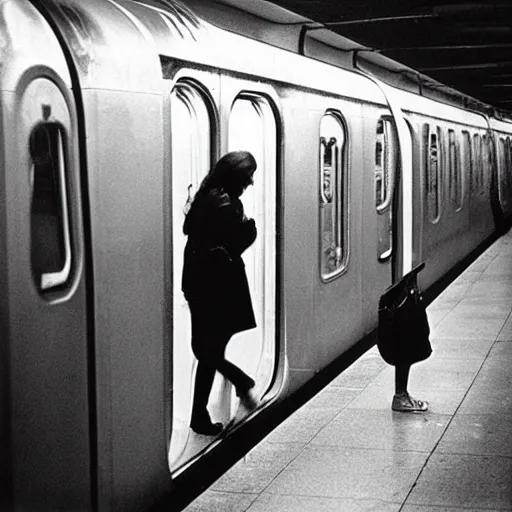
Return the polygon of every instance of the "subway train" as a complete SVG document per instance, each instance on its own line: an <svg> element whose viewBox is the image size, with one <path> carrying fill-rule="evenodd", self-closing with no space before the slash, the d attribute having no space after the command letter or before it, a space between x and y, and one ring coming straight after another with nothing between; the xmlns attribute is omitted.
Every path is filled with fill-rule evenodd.
<svg viewBox="0 0 512 512"><path fill-rule="evenodd" d="M0 509L18 511L136 511L160 506L178 510L202 486L270 431L331 368L364 342L375 343L379 299L386 289L420 263L426 263L418 279L426 294L508 227L512 213L512 118L324 29L311 31L312 21L264 1L92 0L0 0L0 180ZM217 375L208 404L212 419L223 423L224 431L217 437L195 435L189 428L196 362L190 347L190 314L181 290L184 209L209 169L226 151L248 149L258 162L254 183L243 196L245 212L256 221L259 236L244 256L258 327L232 337L226 355L256 379L257 407L245 409L229 383Z"/></svg>

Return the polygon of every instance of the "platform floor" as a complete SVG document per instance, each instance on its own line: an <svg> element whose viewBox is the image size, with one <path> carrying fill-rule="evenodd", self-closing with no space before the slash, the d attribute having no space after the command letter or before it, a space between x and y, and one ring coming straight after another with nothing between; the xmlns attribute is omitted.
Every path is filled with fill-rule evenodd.
<svg viewBox="0 0 512 512"><path fill-rule="evenodd" d="M375 346L334 380L315 397L291 416L185 509L189 512L455 512L512 511L512 233L508 233L487 250L428 307L433 353L429 359L412 367L409 385L410 395L429 401L431 410L424 414L391 412L394 369L382 361Z"/></svg>

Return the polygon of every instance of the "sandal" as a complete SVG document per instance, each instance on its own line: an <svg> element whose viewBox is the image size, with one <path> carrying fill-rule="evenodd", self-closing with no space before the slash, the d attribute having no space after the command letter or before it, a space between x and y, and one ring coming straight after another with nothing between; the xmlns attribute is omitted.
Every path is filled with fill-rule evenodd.
<svg viewBox="0 0 512 512"><path fill-rule="evenodd" d="M408 393L404 393L406 394L394 395L392 403L392 410L400 412L424 412L428 410L428 402L423 401L412 398Z"/></svg>

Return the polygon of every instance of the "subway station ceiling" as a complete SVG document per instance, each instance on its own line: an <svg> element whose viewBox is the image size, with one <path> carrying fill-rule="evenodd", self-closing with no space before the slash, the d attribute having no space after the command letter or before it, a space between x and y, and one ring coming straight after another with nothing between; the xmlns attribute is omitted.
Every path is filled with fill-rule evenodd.
<svg viewBox="0 0 512 512"><path fill-rule="evenodd" d="M275 4L323 24L331 30L365 46L365 51L377 52L436 80L501 110L512 111L512 0L493 0L484 2L433 0L270 0Z"/></svg>

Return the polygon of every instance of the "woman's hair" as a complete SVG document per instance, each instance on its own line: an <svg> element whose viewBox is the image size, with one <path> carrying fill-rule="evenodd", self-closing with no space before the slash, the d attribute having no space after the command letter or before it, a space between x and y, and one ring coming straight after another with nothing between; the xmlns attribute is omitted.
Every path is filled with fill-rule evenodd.
<svg viewBox="0 0 512 512"><path fill-rule="evenodd" d="M237 183L242 175L246 175L256 169L256 162L252 154L246 151L234 151L224 155L209 172L203 180L197 192L196 197L204 190L210 190L216 188L224 188L231 183Z"/></svg>
<svg viewBox="0 0 512 512"><path fill-rule="evenodd" d="M186 216L184 226L184 231L187 235L187 222L189 215L194 208L194 206L199 199L214 189L229 189L231 184L231 186L240 184L242 180L246 180L251 173L255 171L257 164L255 159L251 153L247 151L235 151L225 154L208 173L203 180L193 199L188 199L185 208L185 212Z"/></svg>

